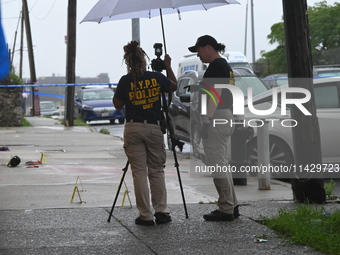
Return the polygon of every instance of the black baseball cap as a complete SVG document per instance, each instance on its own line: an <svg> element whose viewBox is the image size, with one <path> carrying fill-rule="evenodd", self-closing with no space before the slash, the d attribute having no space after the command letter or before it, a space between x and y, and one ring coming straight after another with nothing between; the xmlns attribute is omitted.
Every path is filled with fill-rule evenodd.
<svg viewBox="0 0 340 255"><path fill-rule="evenodd" d="M197 47L203 47L207 45L211 45L215 50L217 48L218 44L216 40L216 39L209 35L205 35L198 38L195 45L188 48L189 50L190 51L195 53L196 51L197 53Z"/></svg>

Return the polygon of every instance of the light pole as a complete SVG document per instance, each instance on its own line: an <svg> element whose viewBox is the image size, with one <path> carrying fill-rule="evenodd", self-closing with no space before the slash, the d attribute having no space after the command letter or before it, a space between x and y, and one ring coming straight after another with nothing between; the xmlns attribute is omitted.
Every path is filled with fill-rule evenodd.
<svg viewBox="0 0 340 255"><path fill-rule="evenodd" d="M244 54L246 57L247 49L247 33L248 17L248 0L247 0L246 9L246 13L245 28L245 39L244 50Z"/></svg>
<svg viewBox="0 0 340 255"><path fill-rule="evenodd" d="M132 40L134 41L138 41L140 44L140 25L139 18L136 18L132 19Z"/></svg>
<svg viewBox="0 0 340 255"><path fill-rule="evenodd" d="M254 7L253 0L251 0L251 15L252 31L252 61L254 70L256 70L256 68L254 68L256 60L255 57L255 39L254 22Z"/></svg>

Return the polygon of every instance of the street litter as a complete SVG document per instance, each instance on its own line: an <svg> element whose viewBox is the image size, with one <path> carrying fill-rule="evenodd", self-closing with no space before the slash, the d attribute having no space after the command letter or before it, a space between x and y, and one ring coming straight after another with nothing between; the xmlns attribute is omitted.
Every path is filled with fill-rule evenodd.
<svg viewBox="0 0 340 255"><path fill-rule="evenodd" d="M1 148L0 146L0 151L10 151L8 147L6 146L2 146Z"/></svg>
<svg viewBox="0 0 340 255"><path fill-rule="evenodd" d="M263 243L267 242L267 239L264 239L268 236L264 234L265 235L258 236L254 236L254 242L257 243Z"/></svg>
<svg viewBox="0 0 340 255"><path fill-rule="evenodd" d="M256 243L264 243L268 241L265 239L255 238L254 241Z"/></svg>
<svg viewBox="0 0 340 255"><path fill-rule="evenodd" d="M26 166L26 168L39 168L39 166L37 165L30 165Z"/></svg>
<svg viewBox="0 0 340 255"><path fill-rule="evenodd" d="M33 161L35 160L27 161L25 164L29 166L35 165L33 166L44 164L42 163L46 164L46 157L44 152L41 152L41 156L40 160L37 160Z"/></svg>
<svg viewBox="0 0 340 255"><path fill-rule="evenodd" d="M43 163L39 160L35 160L37 161L28 161L24 164L29 165L40 165Z"/></svg>

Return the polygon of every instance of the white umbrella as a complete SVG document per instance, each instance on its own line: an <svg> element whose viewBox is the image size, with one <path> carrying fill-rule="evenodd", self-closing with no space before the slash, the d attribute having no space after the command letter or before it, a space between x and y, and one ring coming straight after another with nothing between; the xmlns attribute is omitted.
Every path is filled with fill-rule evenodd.
<svg viewBox="0 0 340 255"><path fill-rule="evenodd" d="M181 12L196 10L206 10L215 7L232 4L240 4L235 0L99 0L81 22L96 22L100 23L108 21L137 18L151 18L160 15L161 17L161 23L163 35L164 48L166 53L164 30L162 14L178 13L180 15Z"/></svg>
<svg viewBox="0 0 340 255"><path fill-rule="evenodd" d="M91 21L100 23L106 21L137 18L149 18L160 15L163 35L164 48L166 53L164 30L162 14L179 13L184 11L199 10L206 10L210 8L231 4L240 4L235 0L99 0L95 6L90 11L81 22ZM177 161L176 163L179 180L186 216L188 218L183 190L180 177ZM176 154L173 149L175 160L176 161Z"/></svg>

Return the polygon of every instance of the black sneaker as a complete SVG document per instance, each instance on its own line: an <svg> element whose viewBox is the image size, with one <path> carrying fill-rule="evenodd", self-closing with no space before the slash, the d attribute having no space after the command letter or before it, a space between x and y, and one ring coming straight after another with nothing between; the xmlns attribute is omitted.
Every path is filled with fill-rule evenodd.
<svg viewBox="0 0 340 255"><path fill-rule="evenodd" d="M155 220L157 224L163 224L171 221L172 220L170 215L165 213L160 212L156 212L154 216L156 217L156 220Z"/></svg>
<svg viewBox="0 0 340 255"><path fill-rule="evenodd" d="M236 205L234 208L234 216L235 220L237 217L238 219L240 215L239 210L239 205Z"/></svg>
<svg viewBox="0 0 340 255"><path fill-rule="evenodd" d="M220 210L214 210L216 211L212 211L210 214L206 214L202 217L207 221L233 221L234 219L234 215L232 214L228 214L218 211Z"/></svg>
<svg viewBox="0 0 340 255"><path fill-rule="evenodd" d="M139 216L138 218L135 219L135 224L140 225L148 226L152 226L154 225L154 221L152 220L141 220Z"/></svg>

